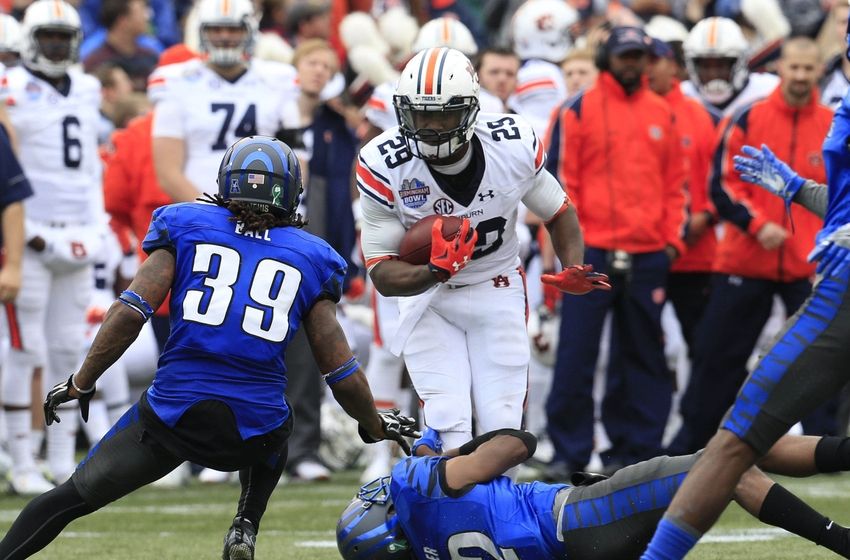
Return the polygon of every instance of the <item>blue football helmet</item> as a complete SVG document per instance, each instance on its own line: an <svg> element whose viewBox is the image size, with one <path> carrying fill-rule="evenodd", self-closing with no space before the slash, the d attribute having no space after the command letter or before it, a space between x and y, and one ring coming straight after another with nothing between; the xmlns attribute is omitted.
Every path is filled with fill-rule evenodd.
<svg viewBox="0 0 850 560"><path fill-rule="evenodd" d="M413 558L409 546L400 529L389 491L390 477L386 476L363 485L356 496L345 509L337 524L337 541L339 551L344 560L407 560Z"/></svg>
<svg viewBox="0 0 850 560"><path fill-rule="evenodd" d="M303 187L299 160L289 146L273 137L251 136L239 140L227 149L221 161L217 179L219 195L223 198L243 202L259 212L269 212L291 219L295 217Z"/></svg>

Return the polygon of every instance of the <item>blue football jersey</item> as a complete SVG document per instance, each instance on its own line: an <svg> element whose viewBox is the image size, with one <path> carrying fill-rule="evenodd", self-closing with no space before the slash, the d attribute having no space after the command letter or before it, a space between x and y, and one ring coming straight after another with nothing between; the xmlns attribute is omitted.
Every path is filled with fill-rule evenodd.
<svg viewBox="0 0 850 560"><path fill-rule="evenodd" d="M147 400L154 412L168 425L173 427L188 407L201 400L216 399L226 402L233 411L242 437L247 438L266 433L282 424L290 414L284 399L286 386L285 349L304 316L319 298L339 300L346 267L344 260L321 239L293 227L276 228L254 235L243 233L227 209L210 204L184 203L162 207L155 211L142 248L148 253L163 247L176 255L175 275L171 290L170 311L171 332L159 361L155 378L147 393Z"/></svg>
<svg viewBox="0 0 850 560"><path fill-rule="evenodd" d="M519 484L503 476L485 484L477 484L451 498L442 486L440 464L449 458L443 457L411 457L398 462L391 473L390 493L402 528L416 557L422 560L453 558L492 558L508 560L546 560L565 557L565 547L556 538L553 507L556 494L566 486L536 482Z"/></svg>
<svg viewBox="0 0 850 560"><path fill-rule="evenodd" d="M823 228L817 237L818 243L839 227L850 222L850 91L843 99L834 116L831 127L823 143L823 156L827 174L828 194L828 203Z"/></svg>

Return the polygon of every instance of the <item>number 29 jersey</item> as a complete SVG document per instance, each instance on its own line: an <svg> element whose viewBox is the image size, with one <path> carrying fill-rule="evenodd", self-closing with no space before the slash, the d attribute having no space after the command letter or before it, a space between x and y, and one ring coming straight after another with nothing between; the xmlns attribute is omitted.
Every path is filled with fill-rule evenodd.
<svg viewBox="0 0 850 560"><path fill-rule="evenodd" d="M101 174L101 163L97 143L101 101L100 84L95 77L73 70L69 71L69 85L67 91L61 92L22 66L7 69L0 83L0 98L5 105L18 137L20 162L35 194L24 202L27 218L40 221L86 223L98 222L103 213Z"/></svg>
<svg viewBox="0 0 850 560"><path fill-rule="evenodd" d="M338 302L346 267L345 261L321 239L294 227L274 228L252 236L241 232L241 226L230 220L232 215L227 209L210 204L182 203L159 208L155 212L142 248L149 254L162 247L176 256L170 303L171 332L160 358L155 378L147 394L148 403L161 420L172 428L188 407L202 400L212 399L225 401L233 411L243 439L266 433L282 424L290 414L284 399L286 385L285 350L295 331L317 300L327 298Z"/></svg>
<svg viewBox="0 0 850 560"><path fill-rule="evenodd" d="M516 226L519 202L523 202L544 220L550 219L569 202L565 193L545 169L545 149L529 124L518 115L480 114L470 146L474 171L468 184L457 190L421 159L413 157L397 126L389 129L362 148L356 164L356 179L364 214L363 252L369 268L382 260L397 256L403 232L423 218L434 214L468 218L479 234L472 262L450 279L449 284L462 285L478 283L516 269L520 264ZM545 173L551 181L541 181Z"/></svg>

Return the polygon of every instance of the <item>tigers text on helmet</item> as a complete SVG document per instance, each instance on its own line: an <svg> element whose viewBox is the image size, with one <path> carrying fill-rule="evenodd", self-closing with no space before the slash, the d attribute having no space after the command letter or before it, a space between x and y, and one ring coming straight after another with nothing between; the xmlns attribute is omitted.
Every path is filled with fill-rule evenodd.
<svg viewBox="0 0 850 560"><path fill-rule="evenodd" d="M218 192L222 198L242 202L260 213L272 213L290 219L295 217L302 188L302 179L299 161L290 147L276 138L259 136L251 136L238 141L228 148L223 157L218 174Z"/></svg>
<svg viewBox="0 0 850 560"><path fill-rule="evenodd" d="M200 52L213 64L224 67L232 66L249 60L253 53L258 27L251 0L201 0L198 6L198 22L200 38ZM217 28L236 28L244 30L244 36L240 43L236 44L217 45L209 36L211 30Z"/></svg>
<svg viewBox="0 0 850 560"><path fill-rule="evenodd" d="M24 65L31 70L52 78L60 78L67 72L68 68L79 60L79 49L82 37L80 17L74 7L61 0L37 0L26 9L21 28L21 58Z"/></svg>
<svg viewBox="0 0 850 560"><path fill-rule="evenodd" d="M511 29L515 52L522 60L540 59L559 64L565 59L572 44L569 28L579 21L578 12L563 0L529 0L522 4L513 17Z"/></svg>
<svg viewBox="0 0 850 560"><path fill-rule="evenodd" d="M336 532L339 552L344 560L406 560L412 558L408 544L400 530L389 491L390 477L385 476L362 486L357 495L344 510L338 522Z"/></svg>
<svg viewBox="0 0 850 560"><path fill-rule="evenodd" d="M458 19L446 15L429 21L420 29L412 47L413 52L417 52L434 47L447 47L458 50L467 56L472 56L478 53L478 47L469 29Z"/></svg>
<svg viewBox="0 0 850 560"><path fill-rule="evenodd" d="M721 105L727 102L745 86L748 77L747 56L749 46L739 26L731 19L720 17L710 17L702 20L693 27L683 45L687 71L690 79L697 88L704 100L714 105ZM715 78L704 82L699 75L698 61L707 59L727 59L733 62L730 75L727 79Z"/></svg>
<svg viewBox="0 0 850 560"><path fill-rule="evenodd" d="M401 132L412 154L416 157L431 161L447 158L471 140L479 111L479 80L471 62L460 51L444 47L438 47L419 52L406 65L399 79L393 101Z"/></svg>

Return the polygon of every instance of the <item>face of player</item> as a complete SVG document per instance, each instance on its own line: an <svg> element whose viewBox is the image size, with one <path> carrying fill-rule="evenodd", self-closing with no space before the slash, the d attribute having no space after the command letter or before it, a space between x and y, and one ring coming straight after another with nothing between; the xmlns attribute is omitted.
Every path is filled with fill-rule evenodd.
<svg viewBox="0 0 850 560"><path fill-rule="evenodd" d="M617 55L611 54L609 64L610 72L621 85L628 91L633 91L640 86L642 76L645 70L648 60L648 56L646 52L639 50L630 50Z"/></svg>
<svg viewBox="0 0 850 560"><path fill-rule="evenodd" d="M421 134L422 141L430 145L435 145L439 144L437 137L438 133L450 131L459 127L465 112L464 110L453 110L451 111L416 111L412 113L414 129Z"/></svg>
<svg viewBox="0 0 850 560"><path fill-rule="evenodd" d="M779 62L778 71L781 81L782 94L790 105L798 105L805 104L809 99L820 77L822 69L818 50L814 45L800 46L793 47L789 45Z"/></svg>
<svg viewBox="0 0 850 560"><path fill-rule="evenodd" d="M664 57L652 57L648 66L647 74L650 88L656 93L660 95L664 95L669 92L672 88L679 71L678 65L672 59Z"/></svg>
<svg viewBox="0 0 850 560"><path fill-rule="evenodd" d="M246 41L248 33L244 26L215 26L211 25L205 27L204 31L206 39L212 47L228 49L234 49L239 47Z"/></svg>
<svg viewBox="0 0 850 560"><path fill-rule="evenodd" d="M700 59L695 59L694 63L700 83L707 84L715 80L731 83L732 79L732 72L735 62L735 58L702 58Z"/></svg>
<svg viewBox="0 0 850 560"><path fill-rule="evenodd" d="M309 95L317 96L323 89L331 79L336 71L336 57L333 51L326 49L320 49L309 53L301 58L298 63L297 68L299 84L303 92Z"/></svg>
<svg viewBox="0 0 850 560"><path fill-rule="evenodd" d="M516 57L489 53L484 55L478 73L480 82L480 86L500 99L505 102L515 89L517 84L517 75L521 61Z"/></svg>
<svg viewBox="0 0 850 560"><path fill-rule="evenodd" d="M60 62L72 58L72 47L73 35L70 31L55 29L42 29L35 32L35 38L40 50L44 57L53 62Z"/></svg>
<svg viewBox="0 0 850 560"><path fill-rule="evenodd" d="M569 96L575 95L579 92L588 88L594 84L598 74L598 71L592 60L582 59L575 59L567 61L563 65L563 69L567 90Z"/></svg>

